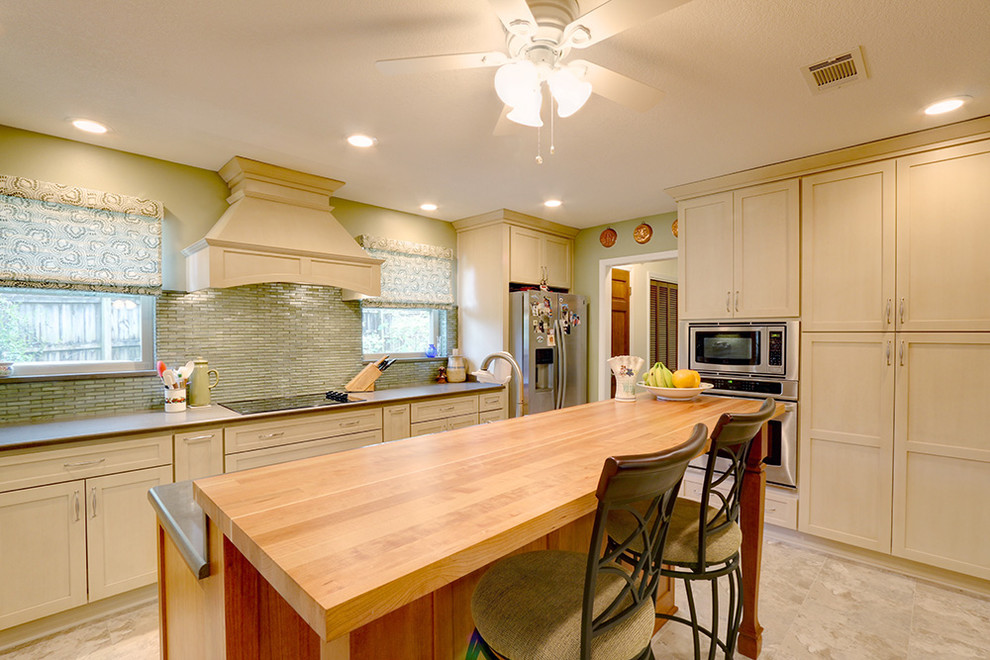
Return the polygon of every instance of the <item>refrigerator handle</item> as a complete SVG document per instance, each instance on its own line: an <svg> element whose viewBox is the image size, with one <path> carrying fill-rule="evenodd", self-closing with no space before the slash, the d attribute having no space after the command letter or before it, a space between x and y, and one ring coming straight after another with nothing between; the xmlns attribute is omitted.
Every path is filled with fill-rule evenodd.
<svg viewBox="0 0 990 660"><path fill-rule="evenodd" d="M566 352L563 345L563 334L561 331L561 324L558 319L554 324L555 345L557 356L555 391L555 397L554 408L559 409L563 407L563 398L564 384L566 376Z"/></svg>

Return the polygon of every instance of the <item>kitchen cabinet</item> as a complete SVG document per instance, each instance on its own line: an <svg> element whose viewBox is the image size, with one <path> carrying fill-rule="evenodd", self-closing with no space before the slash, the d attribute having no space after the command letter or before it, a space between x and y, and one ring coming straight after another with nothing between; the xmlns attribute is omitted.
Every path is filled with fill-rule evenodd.
<svg viewBox="0 0 990 660"><path fill-rule="evenodd" d="M348 450L382 442L382 430L375 430L347 434L334 437L280 445L272 447L226 455L226 473L261 467Z"/></svg>
<svg viewBox="0 0 990 660"><path fill-rule="evenodd" d="M990 261L987 257L990 233L990 139L979 142L925 152L897 159L897 230L896 234L897 314L898 329L914 331L990 331L990 297L984 294L990 282Z"/></svg>
<svg viewBox="0 0 990 660"><path fill-rule="evenodd" d="M795 179L750 187L683 201L678 204L679 227L680 279L683 283L679 314L685 319L754 318L792 317L800 314L800 234L799 182Z"/></svg>
<svg viewBox="0 0 990 660"><path fill-rule="evenodd" d="M986 374L990 372L990 333L901 333L897 334L894 430L893 555L986 579L990 578L990 509L987 505L987 495L990 491L990 434L986 421L987 391Z"/></svg>
<svg viewBox="0 0 990 660"><path fill-rule="evenodd" d="M799 452L799 483L800 498L798 529L803 532L886 553L890 553L895 368L894 333L802 333Z"/></svg>
<svg viewBox="0 0 990 660"><path fill-rule="evenodd" d="M411 403L411 436L416 436L468 427L479 423L479 400L478 395L472 396L452 397Z"/></svg>
<svg viewBox="0 0 990 660"><path fill-rule="evenodd" d="M156 518L147 498L151 488L172 482L172 466L153 468L98 477L86 480L87 553L89 600L93 601L131 590L155 582L157 577Z"/></svg>
<svg viewBox="0 0 990 660"><path fill-rule="evenodd" d="M121 439L89 441L6 451L0 457L0 628L5 628L155 582L156 576L155 517L146 497L148 488L172 481L172 436L150 434Z"/></svg>
<svg viewBox="0 0 990 660"><path fill-rule="evenodd" d="M86 548L86 524L84 512L84 481L78 480L0 494L0 617L0 630L87 603Z"/></svg>
<svg viewBox="0 0 990 660"><path fill-rule="evenodd" d="M183 481L223 473L223 431L222 427L211 427L188 432L174 434L174 481Z"/></svg>
<svg viewBox="0 0 990 660"><path fill-rule="evenodd" d="M807 331L886 331L894 329L895 311L895 163L890 160L813 175L802 179L802 328Z"/></svg>
<svg viewBox="0 0 990 660"><path fill-rule="evenodd" d="M514 226L510 228L509 251L510 260L509 273L509 281L518 283L538 284L545 279L549 286L570 289L571 283L572 240L524 228Z"/></svg>
<svg viewBox="0 0 990 660"><path fill-rule="evenodd" d="M407 403L398 405L384 406L382 410L383 424L383 441L386 442L410 437L410 407Z"/></svg>

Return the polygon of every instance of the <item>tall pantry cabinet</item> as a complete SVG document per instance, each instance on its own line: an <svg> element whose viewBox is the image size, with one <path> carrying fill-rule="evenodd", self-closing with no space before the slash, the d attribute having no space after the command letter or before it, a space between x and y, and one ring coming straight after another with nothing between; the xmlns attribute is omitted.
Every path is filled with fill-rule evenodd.
<svg viewBox="0 0 990 660"><path fill-rule="evenodd" d="M980 141L813 175L802 178L802 336L799 530L984 578L990 577L990 513L984 504L990 485L990 434L980 416L990 393L983 376L990 365L990 326L990 153L990 141Z"/></svg>

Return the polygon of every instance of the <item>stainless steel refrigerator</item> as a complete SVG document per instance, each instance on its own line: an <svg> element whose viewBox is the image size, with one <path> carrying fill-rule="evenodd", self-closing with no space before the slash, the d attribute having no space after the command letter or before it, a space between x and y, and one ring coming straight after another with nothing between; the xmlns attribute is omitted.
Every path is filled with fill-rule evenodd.
<svg viewBox="0 0 990 660"><path fill-rule="evenodd" d="M510 322L511 336L510 351L521 367L526 412L534 413L587 403L587 300L584 296L532 290L510 293Z"/></svg>

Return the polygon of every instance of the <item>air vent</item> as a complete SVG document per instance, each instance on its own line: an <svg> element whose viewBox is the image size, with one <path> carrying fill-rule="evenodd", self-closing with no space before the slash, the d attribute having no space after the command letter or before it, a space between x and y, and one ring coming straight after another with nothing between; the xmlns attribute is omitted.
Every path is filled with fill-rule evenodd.
<svg viewBox="0 0 990 660"><path fill-rule="evenodd" d="M860 46L848 52L838 55L801 69L812 92L817 93L852 83L867 77Z"/></svg>

